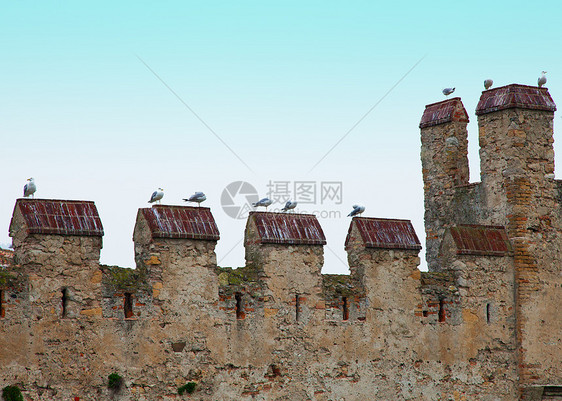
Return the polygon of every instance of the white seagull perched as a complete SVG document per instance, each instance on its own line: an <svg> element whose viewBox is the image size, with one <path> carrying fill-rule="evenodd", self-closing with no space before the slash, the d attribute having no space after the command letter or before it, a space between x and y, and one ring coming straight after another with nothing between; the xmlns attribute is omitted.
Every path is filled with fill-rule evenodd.
<svg viewBox="0 0 562 401"><path fill-rule="evenodd" d="M541 87L546 84L547 80L546 75L544 74L548 73L546 71L542 71L541 75L538 79L538 86Z"/></svg>
<svg viewBox="0 0 562 401"><path fill-rule="evenodd" d="M162 188L159 188L155 191L154 191L148 203L152 203L158 201L159 204L162 197L163 199L164 193Z"/></svg>
<svg viewBox="0 0 562 401"><path fill-rule="evenodd" d="M297 204L297 202L293 202L289 200L290 201L287 201L282 211L286 211L291 210L296 208Z"/></svg>
<svg viewBox="0 0 562 401"><path fill-rule="evenodd" d="M491 79L486 79L485 81L484 79L484 84L485 90L488 90L491 86L492 88L493 82L493 80Z"/></svg>
<svg viewBox="0 0 562 401"><path fill-rule="evenodd" d="M456 88L444 88L442 91L442 93L446 96L450 95L451 94L455 91Z"/></svg>
<svg viewBox="0 0 562 401"><path fill-rule="evenodd" d="M348 215L348 217L352 217L358 215L358 214L360 215L365 211L365 207L360 205L352 205L353 209Z"/></svg>
<svg viewBox="0 0 562 401"><path fill-rule="evenodd" d="M24 185L24 192L23 190L24 195L22 196L26 197L30 196L33 198L34 198L34 194L36 191L36 185L33 178L32 177L27 179L28 183Z"/></svg>
<svg viewBox="0 0 562 401"><path fill-rule="evenodd" d="M267 212L267 207L271 205L272 204L272 200L266 197L262 199L257 202L253 203L252 204L253 207L265 207Z"/></svg>
<svg viewBox="0 0 562 401"><path fill-rule="evenodd" d="M197 202L199 207L200 203L206 200L206 197L204 193L202 192L195 192L193 195L186 199L184 198L183 200L187 202Z"/></svg>

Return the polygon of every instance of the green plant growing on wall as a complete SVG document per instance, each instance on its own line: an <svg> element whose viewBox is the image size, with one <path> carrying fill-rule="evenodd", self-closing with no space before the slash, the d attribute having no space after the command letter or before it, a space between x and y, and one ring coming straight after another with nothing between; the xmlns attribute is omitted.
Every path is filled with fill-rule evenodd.
<svg viewBox="0 0 562 401"><path fill-rule="evenodd" d="M195 391L196 385L196 383L194 382L189 382L184 385L180 387L178 387L178 393L179 395L183 395L184 393L191 394Z"/></svg>
<svg viewBox="0 0 562 401"><path fill-rule="evenodd" d="M20 390L17 386L7 386L3 388L2 392L2 396L4 400L5 401L24 401L23 395L22 394Z"/></svg>
<svg viewBox="0 0 562 401"><path fill-rule="evenodd" d="M118 374L117 373L113 373L108 376L108 388L114 390L118 390L121 386L123 382L123 378Z"/></svg>

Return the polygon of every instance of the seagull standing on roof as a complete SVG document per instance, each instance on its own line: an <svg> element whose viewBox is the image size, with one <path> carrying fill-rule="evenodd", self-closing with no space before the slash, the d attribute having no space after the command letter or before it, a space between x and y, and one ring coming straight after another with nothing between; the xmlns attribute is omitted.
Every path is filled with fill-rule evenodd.
<svg viewBox="0 0 562 401"><path fill-rule="evenodd" d="M204 193L202 192L195 192L193 195L186 199L184 198L183 200L187 202L197 202L199 207L200 203L206 200L206 197Z"/></svg>
<svg viewBox="0 0 562 401"><path fill-rule="evenodd" d="M452 94L455 90L457 88L444 88L442 91L443 94L448 97L448 95Z"/></svg>
<svg viewBox="0 0 562 401"><path fill-rule="evenodd" d="M352 205L353 209L348 215L348 217L353 217L359 214L360 215L365 211L365 207L360 205Z"/></svg>
<svg viewBox="0 0 562 401"><path fill-rule="evenodd" d="M33 198L34 198L34 194L36 191L36 185L33 178L32 177L27 179L28 183L24 186L23 196L26 197L30 196Z"/></svg>
<svg viewBox="0 0 562 401"><path fill-rule="evenodd" d="M266 197L262 199L257 202L253 203L252 204L253 207L265 207L267 212L267 207L271 205L273 201Z"/></svg>
<svg viewBox="0 0 562 401"><path fill-rule="evenodd" d="M541 75L538 79L538 86L541 87L546 84L547 80L546 75L544 74L548 73L546 71L542 71Z"/></svg>
<svg viewBox="0 0 562 401"><path fill-rule="evenodd" d="M286 211L291 210L296 208L297 204L297 202L293 202L289 200L290 201L287 201L282 211Z"/></svg>
<svg viewBox="0 0 562 401"><path fill-rule="evenodd" d="M158 188L158 190L154 191L148 203L152 203L158 201L158 203L162 203L159 201L163 198L164 194L163 190L162 188Z"/></svg>
<svg viewBox="0 0 562 401"><path fill-rule="evenodd" d="M484 84L485 90L488 90L491 86L492 88L493 82L493 80L491 79L486 79L485 81L484 79Z"/></svg>

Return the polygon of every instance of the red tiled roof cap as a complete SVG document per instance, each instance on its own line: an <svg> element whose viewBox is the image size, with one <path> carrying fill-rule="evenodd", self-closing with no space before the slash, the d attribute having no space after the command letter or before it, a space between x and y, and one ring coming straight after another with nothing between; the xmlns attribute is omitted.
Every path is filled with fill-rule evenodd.
<svg viewBox="0 0 562 401"><path fill-rule="evenodd" d="M512 253L512 248L504 227L500 226L470 225L458 225L460 226L451 227L450 231L457 250L456 254L467 255L496 256L505 256Z"/></svg>
<svg viewBox="0 0 562 401"><path fill-rule="evenodd" d="M268 243L294 245L326 245L325 235L315 215L309 214L283 213L257 212L250 212L249 219L253 219L257 228L258 240L262 243Z"/></svg>
<svg viewBox="0 0 562 401"><path fill-rule="evenodd" d="M427 105L422 116L419 127L424 128L441 124L453 121L465 122L469 123L469 117L463 105L460 97L456 97L439 102Z"/></svg>
<svg viewBox="0 0 562 401"><path fill-rule="evenodd" d="M485 91L483 91L476 109L476 115L480 115L511 108L517 108L539 110L550 111L555 112L556 106L549 93L547 88L540 88L536 86L530 86L515 84L505 86L496 88Z"/></svg>
<svg viewBox="0 0 562 401"><path fill-rule="evenodd" d="M143 208L139 209L147 222L153 238L172 238L191 239L210 240L217 241L220 237L219 231L212 214L209 208L205 207L171 206L169 205L155 205L150 208Z"/></svg>
<svg viewBox="0 0 562 401"><path fill-rule="evenodd" d="M94 202L90 201L64 200L42 199L22 199L17 200L15 205L14 214L18 208L23 216L26 226L27 232L31 234L50 234L65 235L88 236L104 236L103 227Z"/></svg>
<svg viewBox="0 0 562 401"><path fill-rule="evenodd" d="M356 225L365 247L370 248L421 250L421 244L410 221L408 220L391 219L358 217L354 217L351 222L345 244L346 248L351 239L352 225Z"/></svg>

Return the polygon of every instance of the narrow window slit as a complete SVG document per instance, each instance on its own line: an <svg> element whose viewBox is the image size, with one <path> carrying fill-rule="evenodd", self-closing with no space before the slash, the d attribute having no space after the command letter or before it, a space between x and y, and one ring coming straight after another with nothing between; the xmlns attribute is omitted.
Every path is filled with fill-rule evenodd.
<svg viewBox="0 0 562 401"><path fill-rule="evenodd" d="M348 298L346 297L342 297L343 311L343 320L346 321L349 319L349 313Z"/></svg>
<svg viewBox="0 0 562 401"><path fill-rule="evenodd" d="M61 317L63 318L67 317L68 296L68 292L67 288L63 288L61 291L62 295L61 296Z"/></svg>
<svg viewBox="0 0 562 401"><path fill-rule="evenodd" d="M486 306L486 320L488 324L491 322L491 312L490 303L487 303Z"/></svg>
<svg viewBox="0 0 562 401"><path fill-rule="evenodd" d="M134 316L133 311L133 305L132 294L130 293L125 293L124 296L124 312L125 318L130 318Z"/></svg>
<svg viewBox="0 0 562 401"><path fill-rule="evenodd" d="M300 319L300 298L298 293L296 293L295 298L295 305L296 321L299 321Z"/></svg>
<svg viewBox="0 0 562 401"><path fill-rule="evenodd" d="M236 305L236 318L239 319L243 319L245 318L245 314L243 310L242 300L242 296L240 293L236 293L235 295Z"/></svg>
<svg viewBox="0 0 562 401"><path fill-rule="evenodd" d="M446 315L444 305L444 301L443 299L439 299L439 304L438 321L441 322L445 322L446 318Z"/></svg>

